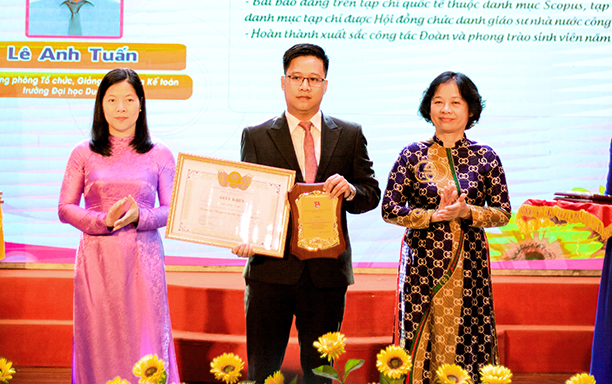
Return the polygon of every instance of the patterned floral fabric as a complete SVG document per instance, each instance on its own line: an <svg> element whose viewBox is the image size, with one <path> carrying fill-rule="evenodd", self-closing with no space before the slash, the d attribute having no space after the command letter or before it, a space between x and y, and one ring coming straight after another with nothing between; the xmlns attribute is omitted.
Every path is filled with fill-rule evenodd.
<svg viewBox="0 0 612 384"><path fill-rule="evenodd" d="M609 382L612 377L612 237L607 239L606 249L602 269L599 290L591 358L591 373L599 384ZM609 169L605 194L612 197L612 142L611 140L610 147Z"/></svg>
<svg viewBox="0 0 612 384"><path fill-rule="evenodd" d="M444 148L442 142L435 136L428 141L411 143L403 149L391 170L382 205L382 213L385 221L407 227L402 246L398 284L398 331L400 345L410 352L414 366L407 383L435 383L435 371L441 365L447 363L460 365L469 372L474 382L478 382L478 369L487 363L499 363L490 277L489 253L484 228L506 225L510 218L511 210L504 171L499 158L492 148L464 138L456 143L453 148ZM441 201L438 191L449 185L457 188L458 194L467 193L466 203L470 206L472 219L431 223L431 218Z"/></svg>

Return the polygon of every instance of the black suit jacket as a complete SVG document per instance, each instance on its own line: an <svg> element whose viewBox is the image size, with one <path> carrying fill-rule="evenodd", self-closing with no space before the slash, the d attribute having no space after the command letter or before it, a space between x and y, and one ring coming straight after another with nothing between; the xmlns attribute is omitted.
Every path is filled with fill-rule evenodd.
<svg viewBox="0 0 612 384"><path fill-rule="evenodd" d="M372 210L378 205L381 194L367 150L367 144L360 125L324 115L322 115L321 140L321 154L315 182L323 182L330 176L337 173L341 175L356 188L356 195L352 201L344 201L342 207L342 222L347 248L337 259L314 259L302 261L290 253L291 223L289 228L284 258L275 258L258 255L249 258L243 274L245 278L263 282L290 285L297 283L307 264L314 284L319 287L338 287L353 284L353 277L351 251L346 218L346 212L357 214ZM304 182L297 159L285 114L269 120L257 126L245 128L242 133L241 154L242 161L288 169L296 170L296 182Z"/></svg>

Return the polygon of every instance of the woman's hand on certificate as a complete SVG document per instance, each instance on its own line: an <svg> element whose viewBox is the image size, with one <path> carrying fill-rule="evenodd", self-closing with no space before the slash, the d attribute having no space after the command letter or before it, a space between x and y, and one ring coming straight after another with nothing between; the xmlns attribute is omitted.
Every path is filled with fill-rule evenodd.
<svg viewBox="0 0 612 384"><path fill-rule="evenodd" d="M252 245L249 243L242 243L237 245L232 248L232 253L236 254L239 257L250 257L254 255L255 254L253 250Z"/></svg>

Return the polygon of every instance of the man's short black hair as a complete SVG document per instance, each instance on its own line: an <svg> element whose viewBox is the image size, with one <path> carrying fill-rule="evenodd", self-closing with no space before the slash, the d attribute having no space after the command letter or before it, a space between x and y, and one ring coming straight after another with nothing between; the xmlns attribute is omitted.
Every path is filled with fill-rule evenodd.
<svg viewBox="0 0 612 384"><path fill-rule="evenodd" d="M305 56L313 56L321 60L324 66L325 75L326 77L329 65L329 60L324 50L320 46L312 44L304 43L302 44L297 44L288 49L284 54L283 59L284 73L286 74L289 67L291 63L295 58Z"/></svg>

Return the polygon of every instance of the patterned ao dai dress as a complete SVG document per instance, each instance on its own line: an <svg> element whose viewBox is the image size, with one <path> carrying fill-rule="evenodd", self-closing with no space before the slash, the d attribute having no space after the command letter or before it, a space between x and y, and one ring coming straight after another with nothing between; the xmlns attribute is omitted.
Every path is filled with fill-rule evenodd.
<svg viewBox="0 0 612 384"><path fill-rule="evenodd" d="M490 266L487 240L483 228L506 225L510 218L511 210L505 176L499 157L491 148L463 137L453 148L444 148L443 143L435 136L427 141L412 143L403 149L390 172L382 204L382 213L385 221L407 227L402 246L398 284L398 329L400 345L410 353L414 364L407 383L435 383L435 370L442 364L457 364L468 371L475 383L479 382L478 371L483 365L499 363L490 277ZM470 205L472 219L431 223L431 217L439 205L440 199L438 192L447 186L456 187L458 194L467 193L466 203Z"/></svg>
<svg viewBox="0 0 612 384"><path fill-rule="evenodd" d="M602 268L599 290L595 324L591 357L591 374L595 377L597 384L604 384L612 382L612 238L608 238ZM612 197L612 140L610 146L610 153L609 168L605 194Z"/></svg>
<svg viewBox="0 0 612 384"><path fill-rule="evenodd" d="M159 142L148 152L143 154L136 153L129 144L134 136L122 138L110 136L112 155L107 157L91 151L87 141L76 146L69 158L60 195L59 216L62 222L71 224L83 232L76 255L74 289L74 339L72 384L103 384L118 376L134 384L138 379L132 374L132 367L142 356L155 354L164 361L168 383L179 383L167 298L163 248L158 229L166 225L171 195L175 163L171 151ZM105 222L107 212L114 203L127 195L132 195L139 207L139 220L137 226L130 224L116 231L108 231ZM85 201L85 207L78 206L82 195ZM161 206L155 207L157 194Z"/></svg>

